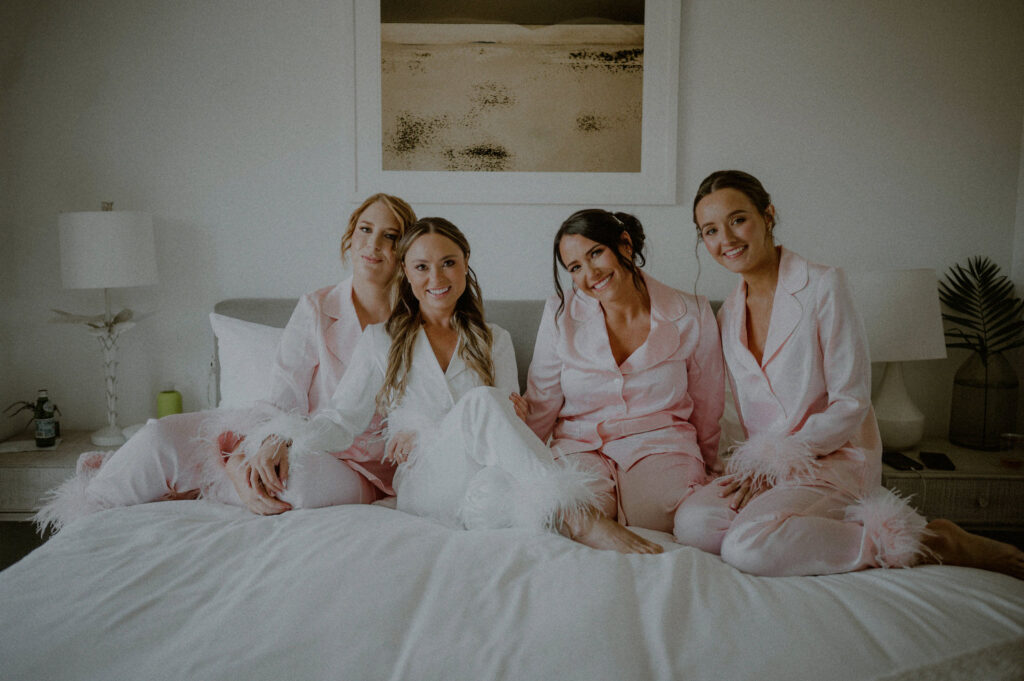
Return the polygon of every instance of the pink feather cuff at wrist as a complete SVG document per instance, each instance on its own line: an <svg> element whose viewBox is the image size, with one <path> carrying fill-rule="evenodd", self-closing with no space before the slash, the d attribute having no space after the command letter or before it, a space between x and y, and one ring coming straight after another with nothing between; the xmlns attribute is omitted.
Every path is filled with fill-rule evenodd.
<svg viewBox="0 0 1024 681"><path fill-rule="evenodd" d="M732 449L726 467L727 473L739 476L761 486L774 486L783 482L809 481L815 478L819 467L816 455L804 442L794 437L781 433L768 431L754 435Z"/></svg>

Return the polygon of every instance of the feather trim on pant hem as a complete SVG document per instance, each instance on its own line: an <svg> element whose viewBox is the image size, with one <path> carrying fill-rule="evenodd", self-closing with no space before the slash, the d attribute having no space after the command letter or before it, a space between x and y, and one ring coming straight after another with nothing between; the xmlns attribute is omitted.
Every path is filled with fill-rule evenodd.
<svg viewBox="0 0 1024 681"><path fill-rule="evenodd" d="M934 557L921 541L926 532L926 519L909 505L909 498L904 498L885 488L880 488L846 510L846 520L860 522L864 525L865 541L874 546L874 560L879 567L911 567L926 557Z"/></svg>
<svg viewBox="0 0 1024 681"><path fill-rule="evenodd" d="M112 452L84 452L80 455L76 467L76 474L45 494L42 500L43 504L33 516L32 521L39 535L44 537L48 527L55 534L66 525L80 517L105 509L107 506L96 500L89 497L87 490L89 483Z"/></svg>
<svg viewBox="0 0 1024 681"><path fill-rule="evenodd" d="M564 515L582 512L595 507L599 499L594 487L599 481L598 476L573 464L559 462L543 467L534 474L513 473L495 466L489 466L478 472L470 482L457 512L458 520L466 529L493 529L509 527L527 529L558 530Z"/></svg>

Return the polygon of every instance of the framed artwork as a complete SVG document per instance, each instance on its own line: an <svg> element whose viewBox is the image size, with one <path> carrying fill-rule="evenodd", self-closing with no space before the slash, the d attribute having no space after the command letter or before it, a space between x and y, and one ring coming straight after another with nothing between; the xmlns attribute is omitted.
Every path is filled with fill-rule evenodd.
<svg viewBox="0 0 1024 681"><path fill-rule="evenodd" d="M467 0L355 0L356 67L356 196L384 190L415 203L507 203L627 205L675 203L680 5L674 0L580 0L480 3Z"/></svg>

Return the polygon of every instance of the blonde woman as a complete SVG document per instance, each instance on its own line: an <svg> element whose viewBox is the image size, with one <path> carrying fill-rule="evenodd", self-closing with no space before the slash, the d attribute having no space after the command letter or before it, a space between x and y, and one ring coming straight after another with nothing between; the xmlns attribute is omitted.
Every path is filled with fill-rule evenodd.
<svg viewBox="0 0 1024 681"><path fill-rule="evenodd" d="M661 548L596 513L590 474L555 464L549 451L525 424L510 399L516 389L516 367L510 336L505 330L485 322L479 285L469 263L470 247L463 233L443 218L422 218L407 232L398 246L398 286L396 307L385 324L368 327L355 350L350 368L339 384L329 407L305 422L282 415L266 424L264 432L281 446L261 448L252 466L268 489L278 489L281 482L274 473L289 460L292 470L317 451L346 448L379 411L386 414L389 455L400 464L394 480L398 509L469 529L511 527L556 529L589 546L626 552L658 553Z"/></svg>
<svg viewBox="0 0 1024 681"><path fill-rule="evenodd" d="M293 484L290 496L268 491L251 472L239 447L246 424L255 422L268 409L309 415L328 402L346 368L364 326L385 320L390 315L396 243L416 218L412 208L400 198L380 193L368 197L351 215L341 241L341 259L351 259L352 275L337 284L303 295L285 329L272 372L269 404L246 410L217 410L181 414L151 421L109 458L100 453L83 454L76 476L56 490L50 502L37 514L37 525L58 528L79 515L110 507L201 496L246 507L258 514L277 514L295 506L318 506L342 503L367 503L390 493L394 465L383 463L383 445L374 434L362 434L350 445L317 462L321 474Z"/></svg>

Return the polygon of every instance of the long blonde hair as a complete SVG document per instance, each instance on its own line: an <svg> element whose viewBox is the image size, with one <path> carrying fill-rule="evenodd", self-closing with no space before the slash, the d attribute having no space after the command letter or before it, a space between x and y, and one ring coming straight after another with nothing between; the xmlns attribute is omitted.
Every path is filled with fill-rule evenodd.
<svg viewBox="0 0 1024 681"><path fill-rule="evenodd" d="M415 213L409 204L401 198L384 193L376 193L366 198L350 215L347 226L340 243L340 255L343 263L347 258L347 253L350 248L354 231L363 212L372 205L379 202L385 205L399 223L401 233L404 234L417 220Z"/></svg>
<svg viewBox="0 0 1024 681"><path fill-rule="evenodd" d="M422 323L418 301L405 274L404 265L405 257L413 243L424 234L440 234L458 245L468 262L470 251L468 240L456 226L447 220L434 217L419 219L401 238L397 247L397 301L384 327L391 339L384 384L376 397L378 412L386 413L399 404L405 393L409 369L412 364L415 339ZM481 291L475 274L467 263L466 288L456 303L451 320L459 336L459 354L469 367L477 373L484 385L494 386L494 369L491 351L493 335L485 320Z"/></svg>

